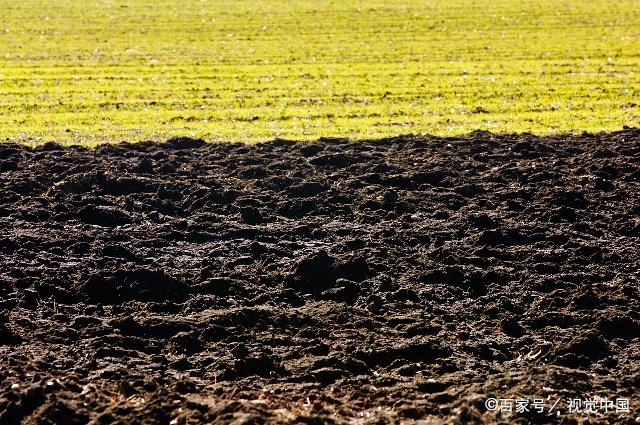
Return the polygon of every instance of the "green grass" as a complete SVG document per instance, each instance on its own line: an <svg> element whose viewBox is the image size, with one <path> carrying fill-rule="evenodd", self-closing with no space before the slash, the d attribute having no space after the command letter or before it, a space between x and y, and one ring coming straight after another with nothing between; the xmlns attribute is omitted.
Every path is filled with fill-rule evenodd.
<svg viewBox="0 0 640 425"><path fill-rule="evenodd" d="M613 130L640 124L640 3L636 0L597 1L583 0L436 0L298 1L194 0L190 1L92 0L0 0L0 137L34 142L53 140L91 144L108 141L159 139L176 135L202 136L209 140L314 139L321 136L369 138L407 133L458 134L480 129L502 132L550 133Z"/></svg>

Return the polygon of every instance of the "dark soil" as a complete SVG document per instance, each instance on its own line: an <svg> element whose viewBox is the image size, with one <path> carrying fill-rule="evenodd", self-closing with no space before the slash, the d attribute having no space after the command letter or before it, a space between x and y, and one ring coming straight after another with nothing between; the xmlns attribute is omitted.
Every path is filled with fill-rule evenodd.
<svg viewBox="0 0 640 425"><path fill-rule="evenodd" d="M257 423L408 422L419 419L440 422L545 422L634 423L640 414L640 129L611 134L541 137L478 132L459 138L406 137L366 142L323 140L314 143L208 144L189 138L162 143L123 144L89 149L48 144L32 149L12 144L0 144L0 423L159 423L242 422ZM561 400L557 413L499 414L485 409L486 397ZM630 413L567 414L566 398L630 398Z"/></svg>

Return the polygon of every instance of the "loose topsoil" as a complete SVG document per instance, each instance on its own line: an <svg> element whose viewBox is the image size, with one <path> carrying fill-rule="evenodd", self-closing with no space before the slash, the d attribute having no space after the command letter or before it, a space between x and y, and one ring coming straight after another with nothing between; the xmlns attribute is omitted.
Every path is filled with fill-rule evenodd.
<svg viewBox="0 0 640 425"><path fill-rule="evenodd" d="M89 149L48 144L32 149L9 143L0 145L0 423L163 423L240 422L255 423L409 422L424 419L428 422L633 423L640 414L640 130L632 129L612 134L541 137L478 132L458 138L405 137L374 141L321 140L313 143L209 144L188 138L162 143L121 144ZM629 411L567 413L567 398L630 399ZM544 399L545 411L503 412L486 408L486 398ZM558 398L557 411L547 411Z"/></svg>

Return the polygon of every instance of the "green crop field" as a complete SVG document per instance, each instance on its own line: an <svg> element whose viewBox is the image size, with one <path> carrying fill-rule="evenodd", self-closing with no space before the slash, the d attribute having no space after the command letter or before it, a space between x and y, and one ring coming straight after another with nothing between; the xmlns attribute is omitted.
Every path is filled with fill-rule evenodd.
<svg viewBox="0 0 640 425"><path fill-rule="evenodd" d="M597 1L579 0L438 0L298 1L194 0L190 1L92 0L0 0L0 138L35 142L53 140L91 144L108 141L159 139L177 135L198 136L211 140L314 139L321 136L368 138L410 133L453 135L480 129L495 131L547 133L613 130L640 124L640 2L636 0Z"/></svg>

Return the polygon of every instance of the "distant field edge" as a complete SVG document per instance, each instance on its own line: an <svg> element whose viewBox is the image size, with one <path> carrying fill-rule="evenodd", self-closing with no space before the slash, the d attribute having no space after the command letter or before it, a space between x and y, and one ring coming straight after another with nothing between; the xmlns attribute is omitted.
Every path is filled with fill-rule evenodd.
<svg viewBox="0 0 640 425"><path fill-rule="evenodd" d="M367 142L376 142L385 144L398 142L419 141L437 143L449 143L459 141L511 140L515 143L522 141L552 141L559 142L566 139L574 140L583 138L588 139L598 138L604 141L608 139L629 136L635 137L640 144L640 127L623 126L622 129L607 131L567 131L548 134L541 134L533 132L494 132L486 130L476 130L469 132L446 136L420 133L406 133L392 136L380 137L320 137L313 139L294 139L277 137L267 140L249 141L237 140L211 139L187 136L174 136L137 141L117 140L92 143L85 143L73 141L43 141L37 142L26 140L16 140L10 139L0 140L0 144L7 145L17 145L28 148L45 150L66 149L85 149L98 148L106 146L118 146L127 147L137 150L142 150L146 147L158 145L164 145L169 148L180 149L190 149L197 148L211 144L238 144L242 145L277 144L314 143L321 142L331 144L337 144Z"/></svg>

